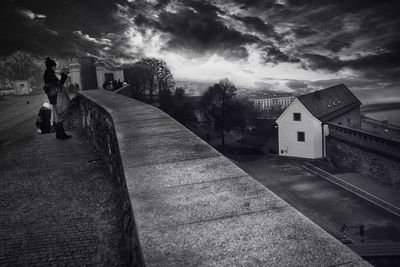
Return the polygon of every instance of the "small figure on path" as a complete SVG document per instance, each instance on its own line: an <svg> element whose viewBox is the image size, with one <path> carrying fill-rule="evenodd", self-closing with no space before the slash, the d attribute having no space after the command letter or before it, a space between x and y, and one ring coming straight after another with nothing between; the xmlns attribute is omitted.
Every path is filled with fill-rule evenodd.
<svg viewBox="0 0 400 267"><path fill-rule="evenodd" d="M63 122L68 115L70 104L70 98L69 93L67 89L63 87L69 73L69 69L63 69L60 74L61 74L61 79L58 79L55 73L56 66L56 62L47 56L45 63L46 69L44 75L44 81L45 85L44 89L49 99L50 104L52 104L52 110L53 124L56 134L56 138L62 140L71 138L71 136L66 134L63 126Z"/></svg>
<svg viewBox="0 0 400 267"><path fill-rule="evenodd" d="M345 223L344 223L341 228L341 232L343 233L343 239L344 239L348 238L346 237L346 233L348 230L349 229Z"/></svg>
<svg viewBox="0 0 400 267"><path fill-rule="evenodd" d="M359 231L361 238L361 242L364 242L365 241L364 236L365 227L366 226L362 225L359 227Z"/></svg>
<svg viewBox="0 0 400 267"><path fill-rule="evenodd" d="M41 133L42 134L46 134L51 132L51 116L52 112L49 103L44 103L42 107L40 108L36 123L36 126L40 129Z"/></svg>

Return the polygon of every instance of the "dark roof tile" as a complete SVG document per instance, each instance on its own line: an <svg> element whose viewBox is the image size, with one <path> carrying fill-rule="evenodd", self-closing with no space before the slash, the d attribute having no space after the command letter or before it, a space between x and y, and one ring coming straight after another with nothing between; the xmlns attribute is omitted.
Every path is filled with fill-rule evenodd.
<svg viewBox="0 0 400 267"><path fill-rule="evenodd" d="M359 107L361 103L355 95L343 84L340 84L335 86L325 89L304 95L298 97L301 103L311 112L313 116L320 120L324 122L335 118L355 108Z"/></svg>

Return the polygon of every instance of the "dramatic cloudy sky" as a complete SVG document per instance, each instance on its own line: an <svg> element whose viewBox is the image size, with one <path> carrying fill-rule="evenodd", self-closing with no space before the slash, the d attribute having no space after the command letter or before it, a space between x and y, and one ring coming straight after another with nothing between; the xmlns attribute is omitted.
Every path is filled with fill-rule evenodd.
<svg viewBox="0 0 400 267"><path fill-rule="evenodd" d="M343 82L354 91L363 101L400 100L400 1L356 0L217 0L210 1L180 0L29 0L2 0L0 6L0 27L2 34L0 49L2 56L19 49L44 54L61 56L82 55L113 56L129 61L145 56L160 57L168 63L176 79L212 82L227 77L241 87L269 88L275 90L309 90L323 88Z"/></svg>

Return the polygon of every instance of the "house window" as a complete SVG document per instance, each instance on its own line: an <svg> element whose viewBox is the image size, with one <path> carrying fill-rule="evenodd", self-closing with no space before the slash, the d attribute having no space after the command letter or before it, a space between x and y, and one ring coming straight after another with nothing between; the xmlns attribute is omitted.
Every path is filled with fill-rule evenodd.
<svg viewBox="0 0 400 267"><path fill-rule="evenodd" d="M297 141L300 142L305 142L305 132L302 132L298 131L297 134Z"/></svg>
<svg viewBox="0 0 400 267"><path fill-rule="evenodd" d="M293 120L296 121L301 121L301 113L293 113Z"/></svg>
<svg viewBox="0 0 400 267"><path fill-rule="evenodd" d="M350 126L351 122L351 119L349 118L347 118L347 122Z"/></svg>

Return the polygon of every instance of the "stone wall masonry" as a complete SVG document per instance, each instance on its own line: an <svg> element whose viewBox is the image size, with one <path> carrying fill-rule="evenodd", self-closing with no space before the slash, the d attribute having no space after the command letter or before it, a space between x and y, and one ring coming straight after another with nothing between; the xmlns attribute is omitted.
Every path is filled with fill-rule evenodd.
<svg viewBox="0 0 400 267"><path fill-rule="evenodd" d="M400 162L400 141L377 135L360 129L356 129L336 124L328 123L329 127L329 137L332 139L336 139L354 146L356 146L366 151L369 151L389 158L390 159Z"/></svg>
<svg viewBox="0 0 400 267"><path fill-rule="evenodd" d="M371 266L341 243L258 182L202 140L166 114L154 107L112 92L101 90L79 92L77 105L69 123L89 138L107 160L110 172L120 186L120 190L126 204L125 208L127 237L131 243L132 255L131 266L329 266Z"/></svg>
<svg viewBox="0 0 400 267"><path fill-rule="evenodd" d="M73 111L69 119L66 123L66 127L77 131L91 142L96 148L107 163L108 171L112 178L118 185L120 198L123 203L124 224L125 238L126 246L129 250L130 256L129 262L131 266L144 266L141 252L134 218L129 195L126 184L122 162L120 156L118 141L115 132L113 121L109 112L100 105L81 94L74 105Z"/></svg>
<svg viewBox="0 0 400 267"><path fill-rule="evenodd" d="M355 129L335 124L329 124L329 136L327 136L327 157L337 163L340 167L350 169L362 174L371 176L381 183L392 186L393 188L400 189L400 142L395 140L373 134L360 129Z"/></svg>
<svg viewBox="0 0 400 267"><path fill-rule="evenodd" d="M355 145L337 138L333 138L329 136L327 138L327 157L337 163L340 167L352 170L361 174L371 176L380 183L388 185L396 189L400 190L400 162L392 159L381 153L377 153L372 150L367 150Z"/></svg>

